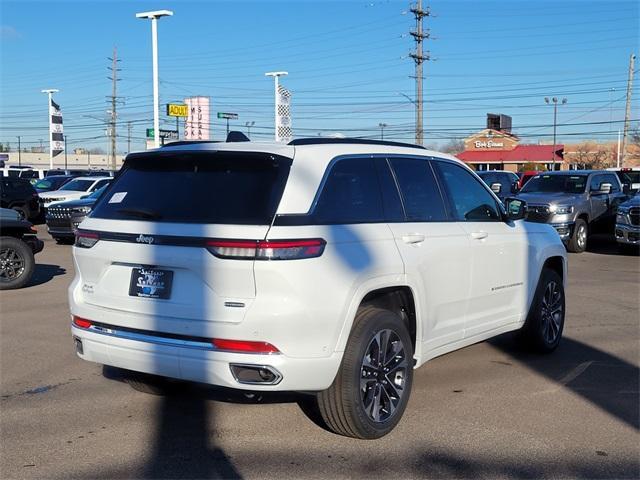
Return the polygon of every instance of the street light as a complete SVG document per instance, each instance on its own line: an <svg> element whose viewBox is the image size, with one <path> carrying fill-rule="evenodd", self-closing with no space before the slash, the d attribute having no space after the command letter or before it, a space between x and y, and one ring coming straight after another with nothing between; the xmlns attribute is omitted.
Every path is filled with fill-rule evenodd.
<svg viewBox="0 0 640 480"><path fill-rule="evenodd" d="M279 140L277 124L278 124L278 91L279 77L288 75L288 72L282 71L275 71L273 72L269 72L265 73L265 76L270 76L274 78L274 90L275 94L274 99L274 110L275 114L274 121L275 135L274 137L277 142Z"/></svg>
<svg viewBox="0 0 640 480"><path fill-rule="evenodd" d="M153 67L153 83L154 117L154 147L159 149L160 143L159 114L158 73L158 56L157 33L157 19L166 16L172 16L174 12L167 10L157 10L159 11L142 12L136 14L136 18L150 19L152 22L152 45Z"/></svg>
<svg viewBox="0 0 640 480"><path fill-rule="evenodd" d="M552 163L552 170L555 171L556 169L556 164L555 160L556 152L556 138L557 116L557 110L558 98L553 96L550 100L548 97L544 97L545 103L549 104L553 103L554 109L553 132L553 140ZM560 101L563 105L567 103L567 99L565 97Z"/></svg>
<svg viewBox="0 0 640 480"><path fill-rule="evenodd" d="M247 128L247 133L248 131L247 137L250 138L250 133L251 127L255 125L255 121L248 121L244 123Z"/></svg>
<svg viewBox="0 0 640 480"><path fill-rule="evenodd" d="M384 127L385 129L388 125L385 123L379 123L378 127L379 126L381 130L381 140L384 140Z"/></svg>

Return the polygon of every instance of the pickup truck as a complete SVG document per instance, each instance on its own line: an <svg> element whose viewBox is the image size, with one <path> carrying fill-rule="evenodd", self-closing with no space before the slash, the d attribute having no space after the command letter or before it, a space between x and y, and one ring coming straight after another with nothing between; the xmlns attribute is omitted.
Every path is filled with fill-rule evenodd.
<svg viewBox="0 0 640 480"><path fill-rule="evenodd" d="M540 173L527 182L515 197L526 202L526 221L551 224L559 234L568 251L580 253L586 249L589 235L596 232L613 232L614 229L617 207L627 199L618 176L613 172L593 170L582 170L580 171L561 171Z"/></svg>

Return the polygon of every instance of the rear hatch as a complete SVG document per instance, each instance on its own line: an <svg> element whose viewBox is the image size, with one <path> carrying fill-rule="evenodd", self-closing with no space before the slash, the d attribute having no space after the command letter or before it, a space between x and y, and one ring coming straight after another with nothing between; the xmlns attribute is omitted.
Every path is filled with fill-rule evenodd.
<svg viewBox="0 0 640 480"><path fill-rule="evenodd" d="M272 222L288 176L292 159L267 153L207 151L161 152L130 155L120 173L98 201L79 232L74 255L81 279L76 294L77 301L106 309L114 313L106 323L144 329L173 331L177 333L204 333L194 322L240 322L256 293L253 271L254 259L230 260L220 253L238 254L233 248L265 238ZM158 323L158 317L166 319L166 323ZM126 313L141 314L134 318Z"/></svg>

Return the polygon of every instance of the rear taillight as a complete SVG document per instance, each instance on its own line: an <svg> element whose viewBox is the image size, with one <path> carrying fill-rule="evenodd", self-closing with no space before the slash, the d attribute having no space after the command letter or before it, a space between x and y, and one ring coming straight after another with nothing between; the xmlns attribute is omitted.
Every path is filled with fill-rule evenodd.
<svg viewBox="0 0 640 480"><path fill-rule="evenodd" d="M244 353L267 354L275 354L280 353L278 349L270 343L257 341L227 340L229 339L212 339L211 342L216 349L232 352Z"/></svg>
<svg viewBox="0 0 640 480"><path fill-rule="evenodd" d="M73 318L73 324L78 327L80 328L87 329L91 327L92 326L92 322L83 318L74 315Z"/></svg>
<svg viewBox="0 0 640 480"><path fill-rule="evenodd" d="M267 260L289 260L311 258L322 256L326 242L322 239L300 239L298 240L211 240L206 242L207 249L216 257L228 259Z"/></svg>
<svg viewBox="0 0 640 480"><path fill-rule="evenodd" d="M78 230L75 235L75 246L82 248L91 248L99 241L99 237L98 233Z"/></svg>

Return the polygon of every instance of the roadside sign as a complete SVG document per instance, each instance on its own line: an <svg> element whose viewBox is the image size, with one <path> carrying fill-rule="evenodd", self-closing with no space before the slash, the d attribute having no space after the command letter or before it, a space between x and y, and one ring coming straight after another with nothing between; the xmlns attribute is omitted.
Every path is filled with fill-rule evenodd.
<svg viewBox="0 0 640 480"><path fill-rule="evenodd" d="M160 130L159 134L160 138L165 139L177 140L178 138L178 132L175 130L168 130L160 129ZM147 138L154 138L154 133L155 133L153 128L147 128L146 130L146 134Z"/></svg>
<svg viewBox="0 0 640 480"><path fill-rule="evenodd" d="M219 112L217 114L217 118L222 119L238 119L238 115L237 113Z"/></svg>
<svg viewBox="0 0 640 480"><path fill-rule="evenodd" d="M166 111L167 116L181 117L187 117L189 113L187 104L167 104Z"/></svg>

